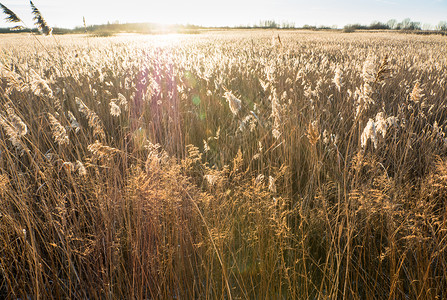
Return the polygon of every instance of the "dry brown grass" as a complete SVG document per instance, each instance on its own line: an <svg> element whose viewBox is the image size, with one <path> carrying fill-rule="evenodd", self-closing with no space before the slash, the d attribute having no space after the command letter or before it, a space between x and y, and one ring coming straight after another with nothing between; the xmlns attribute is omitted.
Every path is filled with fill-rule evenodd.
<svg viewBox="0 0 447 300"><path fill-rule="evenodd" d="M40 40L45 49L26 35L1 36L0 82L0 298L169 299L443 299L447 290L445 200L447 195L446 84L447 72L446 41L443 37L371 33L280 32L280 46L271 46L272 34L263 31L237 32L228 31L189 36L127 36L104 39L68 36Z"/></svg>

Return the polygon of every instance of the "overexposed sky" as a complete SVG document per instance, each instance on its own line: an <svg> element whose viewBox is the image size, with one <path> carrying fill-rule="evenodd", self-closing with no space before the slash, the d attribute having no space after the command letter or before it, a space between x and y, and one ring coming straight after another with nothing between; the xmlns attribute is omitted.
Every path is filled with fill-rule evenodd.
<svg viewBox="0 0 447 300"><path fill-rule="evenodd" d="M297 27L305 24L318 26L322 25L342 27L347 24L358 23L368 25L373 21L385 22L392 18L400 21L405 18L410 18L415 21L437 25L439 21L447 21L447 0L312 0L163 0L159 1L149 0L127 0L123 1L105 0L34 0L33 2L40 11L50 26L71 28L77 26L82 26L82 19L84 15L88 25L118 21L122 23L129 22L152 22L166 24L191 24L207 26L229 26L258 24L260 20L274 20L278 22L286 21L295 23ZM0 0L1 3L13 11L30 27L33 25L29 0ZM1 13L0 27L10 27L4 20L5 15Z"/></svg>

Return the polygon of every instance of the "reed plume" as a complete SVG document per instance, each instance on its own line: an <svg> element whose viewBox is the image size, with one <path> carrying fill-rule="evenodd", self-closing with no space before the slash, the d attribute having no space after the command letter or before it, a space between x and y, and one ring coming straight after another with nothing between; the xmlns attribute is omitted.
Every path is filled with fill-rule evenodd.
<svg viewBox="0 0 447 300"><path fill-rule="evenodd" d="M92 144L88 145L87 149L95 156L99 158L105 158L109 160L116 154L120 152L118 149L108 146L103 144L97 140Z"/></svg>
<svg viewBox="0 0 447 300"><path fill-rule="evenodd" d="M241 108L241 100L234 96L232 92L230 91L226 91L228 92L225 92L224 96L228 103L231 111L235 116L238 114Z"/></svg>
<svg viewBox="0 0 447 300"><path fill-rule="evenodd" d="M377 148L378 143L376 126L374 120L370 118L362 133L361 138L361 147L364 148L365 148L369 139L373 142L374 146L374 148Z"/></svg>
<svg viewBox="0 0 447 300"><path fill-rule="evenodd" d="M66 130L56 118L50 113L48 113L48 115L51 127L53 137L54 141L58 143L60 145L69 144L69 138L67 134Z"/></svg>
<svg viewBox="0 0 447 300"><path fill-rule="evenodd" d="M12 108L8 108L6 117L0 114L0 124L3 128L8 136L10 141L16 149L20 151L21 154L28 150L25 144L23 143L22 138L28 133L28 129L26 125L19 116L16 115Z"/></svg>
<svg viewBox="0 0 447 300"><path fill-rule="evenodd" d="M308 139L310 144L313 146L315 146L320 139L320 133L318 125L316 121L308 123L308 126L307 130L306 135Z"/></svg>
<svg viewBox="0 0 447 300"><path fill-rule="evenodd" d="M83 23L84 29L84 33L87 33L87 28L85 18L85 16L83 16Z"/></svg>
<svg viewBox="0 0 447 300"><path fill-rule="evenodd" d="M36 25L39 31L45 35L51 35L53 30L47 23L40 12L31 0L30 0L30 4L32 9L32 14L34 15L33 20L35 21L35 25Z"/></svg>
<svg viewBox="0 0 447 300"><path fill-rule="evenodd" d="M110 113L112 116L119 117L121 113L121 109L120 108L116 103L115 101L112 101L109 103L110 107Z"/></svg>
<svg viewBox="0 0 447 300"><path fill-rule="evenodd" d="M332 81L335 85L340 93L341 90L342 82L342 72L339 66L336 69L334 77Z"/></svg>
<svg viewBox="0 0 447 300"><path fill-rule="evenodd" d="M390 76L391 72L391 70L389 66L389 61L388 54L387 54L382 61L382 62L376 75L375 82L381 82Z"/></svg>
<svg viewBox="0 0 447 300"><path fill-rule="evenodd" d="M76 134L81 128L77 120L71 111L67 111L69 112L67 113L70 121L70 127L75 130Z"/></svg>
<svg viewBox="0 0 447 300"><path fill-rule="evenodd" d="M416 82L413 88L411 93L410 94L410 98L413 102L417 103L421 100L424 95L422 92L423 92L423 90L420 86L420 83L418 82Z"/></svg>
<svg viewBox="0 0 447 300"><path fill-rule="evenodd" d="M5 19L7 22L12 23L23 23L23 21L12 11L2 4L0 2L0 7L1 7L3 11L7 16Z"/></svg>
<svg viewBox="0 0 447 300"><path fill-rule="evenodd" d="M75 169L77 170L79 175L81 176L85 176L87 175L87 171L84 165L81 161L77 160L75 165Z"/></svg>
<svg viewBox="0 0 447 300"><path fill-rule="evenodd" d="M93 134L98 136L102 138L105 138L105 134L102 123L99 117L94 111L87 107L84 103L80 98L76 97L75 100L78 106L78 110L87 118L89 126L93 129Z"/></svg>
<svg viewBox="0 0 447 300"><path fill-rule="evenodd" d="M51 88L49 87L48 82L44 79L32 69L30 69L30 75L31 79L30 82L30 86L31 90L35 95L40 96L48 95L49 97L53 97L53 92Z"/></svg>

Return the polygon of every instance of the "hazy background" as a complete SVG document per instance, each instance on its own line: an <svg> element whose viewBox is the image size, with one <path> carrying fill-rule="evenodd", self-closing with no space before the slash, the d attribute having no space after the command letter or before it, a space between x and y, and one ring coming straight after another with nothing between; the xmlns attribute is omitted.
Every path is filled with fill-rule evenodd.
<svg viewBox="0 0 447 300"><path fill-rule="evenodd" d="M124 1L88 0L69 1L63 0L36 0L32 1L38 8L51 26L70 28L82 25L82 17L85 16L87 25L99 24L118 21L122 23L131 22L153 22L165 24L190 24L208 26L227 26L250 25L258 24L260 20L274 20L280 22L287 21L299 26L306 24L313 26L325 25L330 26L336 25L340 28L347 24L358 23L367 25L374 21L386 22L390 19L400 20L407 18L426 24L436 25L440 20L447 20L447 0L427 0L423 1L409 0L318 0L314 1L296 0L228 0L224 1L202 0L166 0L160 1L128 0ZM13 11L26 22L28 26L32 27L31 13L29 2L25 0L4 0L0 2ZM8 27L2 13L0 27Z"/></svg>

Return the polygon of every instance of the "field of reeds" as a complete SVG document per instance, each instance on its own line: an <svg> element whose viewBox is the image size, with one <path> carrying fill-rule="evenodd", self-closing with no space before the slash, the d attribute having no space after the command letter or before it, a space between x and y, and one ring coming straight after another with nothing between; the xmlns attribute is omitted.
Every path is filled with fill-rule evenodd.
<svg viewBox="0 0 447 300"><path fill-rule="evenodd" d="M421 36L390 33L360 33L283 31L223 31L189 35L92 37L83 35L56 37L5 34L0 40L0 298L19 299L445 299L447 295L447 135L447 38L438 36Z"/></svg>

